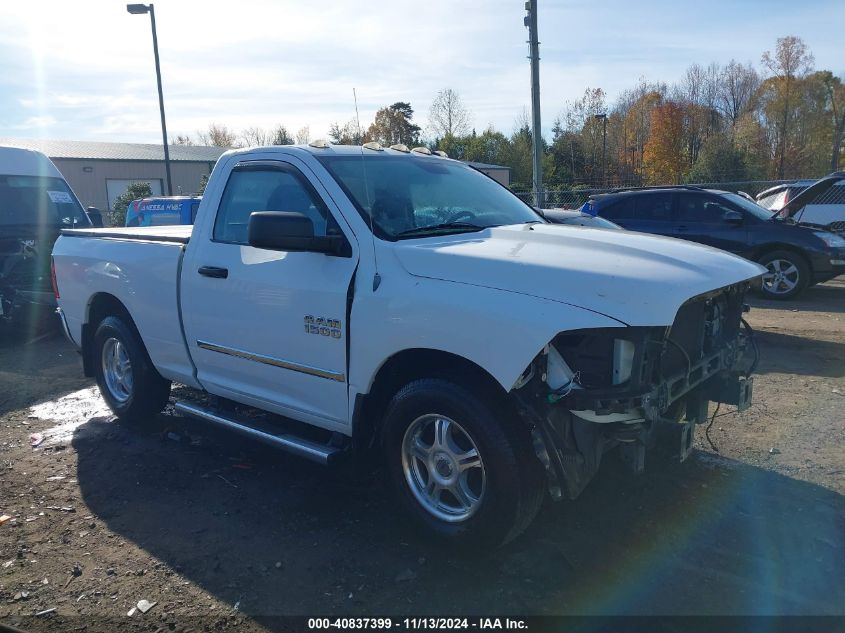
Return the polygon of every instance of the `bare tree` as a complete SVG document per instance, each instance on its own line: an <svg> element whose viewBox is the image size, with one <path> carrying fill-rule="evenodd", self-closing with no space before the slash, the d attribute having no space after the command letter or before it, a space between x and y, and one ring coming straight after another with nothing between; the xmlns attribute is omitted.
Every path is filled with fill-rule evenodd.
<svg viewBox="0 0 845 633"><path fill-rule="evenodd" d="M264 146L270 144L270 134L264 129L260 127L251 127L241 131L241 137L247 146Z"/></svg>
<svg viewBox="0 0 845 633"><path fill-rule="evenodd" d="M310 126L304 126L297 131L296 136L296 143L304 145L309 143L310 139Z"/></svg>
<svg viewBox="0 0 845 633"><path fill-rule="evenodd" d="M200 131L197 132L197 137L201 145L223 147L237 147L237 135L224 124L210 123L206 132Z"/></svg>
<svg viewBox="0 0 845 633"><path fill-rule="evenodd" d="M171 139L170 144L173 145L177 145L190 146L195 144L189 135L177 135L176 137Z"/></svg>
<svg viewBox="0 0 845 633"><path fill-rule="evenodd" d="M758 73L750 63L744 65L732 59L722 70L719 82L719 107L724 116L729 120L733 129L735 129L739 117L753 107L753 99L761 81Z"/></svg>
<svg viewBox="0 0 845 633"><path fill-rule="evenodd" d="M762 63L772 74L778 89L778 97L781 115L778 125L778 178L782 179L784 175L785 158L790 126L791 113L794 108L796 82L806 76L813 69L814 59L801 38L794 36L789 36L778 39L775 52L765 51L762 56Z"/></svg>
<svg viewBox="0 0 845 633"><path fill-rule="evenodd" d="M436 136L441 137L466 135L469 131L471 118L471 114L465 106L459 94L450 87L439 91L431 106L429 114L429 126Z"/></svg>

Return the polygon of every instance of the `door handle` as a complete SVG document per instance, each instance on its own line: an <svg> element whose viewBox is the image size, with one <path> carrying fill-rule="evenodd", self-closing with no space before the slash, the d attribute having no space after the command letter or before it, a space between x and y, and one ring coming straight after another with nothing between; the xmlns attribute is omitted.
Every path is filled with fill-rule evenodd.
<svg viewBox="0 0 845 633"><path fill-rule="evenodd" d="M210 266L201 266L198 270L198 274L208 277L226 279L228 276L228 269L220 267Z"/></svg>

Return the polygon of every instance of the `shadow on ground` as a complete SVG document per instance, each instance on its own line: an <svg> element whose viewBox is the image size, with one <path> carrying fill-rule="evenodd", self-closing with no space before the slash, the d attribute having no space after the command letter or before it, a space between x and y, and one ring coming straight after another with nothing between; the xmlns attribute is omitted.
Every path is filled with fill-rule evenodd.
<svg viewBox="0 0 845 633"><path fill-rule="evenodd" d="M472 559L412 536L392 508L379 475L355 476L349 466L331 471L207 429L180 417L159 416L153 429L132 429L98 418L78 428L72 443L78 454L78 480L86 506L118 536L131 541L192 582L255 618L275 614L575 614L579 613L628 614L845 614L845 498L827 489L705 454L634 479L610 455L600 474L578 501L548 506L523 538L485 557ZM201 446L166 439L168 429L202 436Z"/></svg>
<svg viewBox="0 0 845 633"><path fill-rule="evenodd" d="M845 276L841 276L828 282L808 288L795 299L782 301L768 300L762 298L758 295L749 295L748 301L754 310L792 310L804 312L819 311L837 313L845 313Z"/></svg>
<svg viewBox="0 0 845 633"><path fill-rule="evenodd" d="M780 373L837 378L845 377L845 343L783 333L775 331L758 329L754 334L759 346L761 361L755 373L759 374L772 373Z"/></svg>

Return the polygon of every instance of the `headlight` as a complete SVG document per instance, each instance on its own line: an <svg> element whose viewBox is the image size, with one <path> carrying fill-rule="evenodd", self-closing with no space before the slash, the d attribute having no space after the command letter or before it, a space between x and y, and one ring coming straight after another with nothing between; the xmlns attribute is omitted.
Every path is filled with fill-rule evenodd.
<svg viewBox="0 0 845 633"><path fill-rule="evenodd" d="M613 354L613 384L616 385L626 382L631 377L635 348L634 342L622 339L614 339Z"/></svg>
<svg viewBox="0 0 845 633"><path fill-rule="evenodd" d="M834 233L822 231L815 231L814 234L824 242L828 247L835 248L845 248L845 239L839 235Z"/></svg>

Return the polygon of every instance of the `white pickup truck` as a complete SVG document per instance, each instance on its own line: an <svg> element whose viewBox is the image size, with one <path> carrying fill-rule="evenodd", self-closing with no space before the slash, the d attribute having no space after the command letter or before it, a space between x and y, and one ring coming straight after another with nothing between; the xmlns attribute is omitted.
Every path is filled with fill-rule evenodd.
<svg viewBox="0 0 845 633"><path fill-rule="evenodd" d="M54 284L67 337L80 348L86 375L95 376L106 402L120 419L148 420L166 406L172 381L216 396L175 403L176 410L324 463L355 449L377 449L403 508L430 532L450 540L489 548L513 538L531 522L545 496L575 498L595 473L604 454L614 449L635 472L643 470L645 449L667 435L682 459L690 450L694 425L706 421L709 401L749 406L756 347L743 315L745 294L765 269L736 256L684 241L623 231L552 224L497 183L469 166L421 148L341 147L318 142L311 146L255 148L224 153L211 174L194 226L65 230L53 249ZM275 414L255 417L247 406Z"/></svg>

